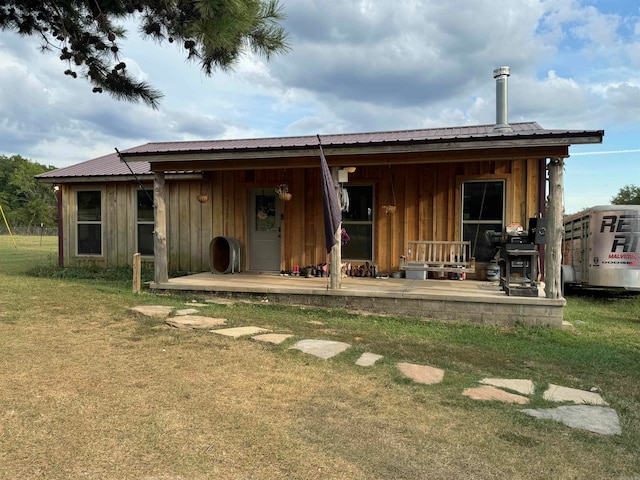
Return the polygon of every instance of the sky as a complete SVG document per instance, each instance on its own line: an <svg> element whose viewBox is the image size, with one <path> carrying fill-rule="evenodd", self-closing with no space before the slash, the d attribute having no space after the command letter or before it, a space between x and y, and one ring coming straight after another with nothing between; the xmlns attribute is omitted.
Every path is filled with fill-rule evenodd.
<svg viewBox="0 0 640 480"><path fill-rule="evenodd" d="M129 72L159 88L165 94L158 109L116 100L107 94L95 94L87 81L63 75L67 66L54 55L39 53L39 40L0 31L0 155L20 155L42 164L62 167L149 142L162 141L231 139L399 130L495 123L495 67L509 66L509 122L535 121L547 129L605 130L603 144L573 146L565 163L565 212L572 213L591 206L605 204L625 185L640 185L640 0L279 0L287 17L282 23L289 35L290 53L269 60L246 54L232 71L204 75L175 44L158 45L140 38L133 23L128 26L128 39L120 48Z"/></svg>

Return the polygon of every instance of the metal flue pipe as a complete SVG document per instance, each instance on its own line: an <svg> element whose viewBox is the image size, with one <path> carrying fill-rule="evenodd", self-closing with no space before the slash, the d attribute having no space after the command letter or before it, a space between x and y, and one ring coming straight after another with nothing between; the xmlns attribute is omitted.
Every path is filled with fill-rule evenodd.
<svg viewBox="0 0 640 480"><path fill-rule="evenodd" d="M497 68L493 71L493 75L496 80L496 124L493 130L495 132L511 132L512 130L508 122L508 87L507 80L510 74L510 68L507 66Z"/></svg>

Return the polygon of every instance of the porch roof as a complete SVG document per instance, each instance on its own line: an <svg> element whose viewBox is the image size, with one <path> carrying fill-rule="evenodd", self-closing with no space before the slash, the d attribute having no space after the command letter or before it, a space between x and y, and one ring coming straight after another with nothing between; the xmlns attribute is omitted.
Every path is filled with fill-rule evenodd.
<svg viewBox="0 0 640 480"><path fill-rule="evenodd" d="M321 135L320 138L324 149L339 155L350 155L366 153L400 153L410 151L449 150L488 148L551 146L601 142L605 131L571 130L548 130L543 128L536 122L510 123L512 132L494 132L495 125L483 125L377 132ZM192 160L195 154L224 155L228 158L241 155L246 158L245 152L256 158L280 156L295 156L316 155L315 151L318 147L318 136L297 136L268 138L146 143L122 152L127 160L138 161L152 160L152 162L185 160Z"/></svg>
<svg viewBox="0 0 640 480"><path fill-rule="evenodd" d="M171 163L170 169L181 175L196 174L197 166L191 162L188 169L183 169L184 162L261 159L274 158L317 157L318 136L297 136L293 137L167 142L153 142L122 150L120 155L128 161L123 163L115 152L91 160L38 175L38 179L45 182L122 181L151 177L153 163ZM466 150L483 150L513 148L567 147L572 144L601 143L604 134L603 130L550 130L542 128L537 122L510 123L512 132L494 132L494 125L478 125L454 127L378 132L320 135L320 139L327 154L341 156L408 153L413 152L448 152ZM236 168L244 168L239 162Z"/></svg>

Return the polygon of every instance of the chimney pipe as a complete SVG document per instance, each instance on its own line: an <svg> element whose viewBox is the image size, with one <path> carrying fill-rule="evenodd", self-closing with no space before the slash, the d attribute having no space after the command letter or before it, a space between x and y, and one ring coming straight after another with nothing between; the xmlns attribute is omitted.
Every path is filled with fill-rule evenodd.
<svg viewBox="0 0 640 480"><path fill-rule="evenodd" d="M510 73L510 69L507 65L494 70L493 75L496 80L496 124L493 131L499 133L503 133L512 132L512 129L508 123L508 99L507 80Z"/></svg>

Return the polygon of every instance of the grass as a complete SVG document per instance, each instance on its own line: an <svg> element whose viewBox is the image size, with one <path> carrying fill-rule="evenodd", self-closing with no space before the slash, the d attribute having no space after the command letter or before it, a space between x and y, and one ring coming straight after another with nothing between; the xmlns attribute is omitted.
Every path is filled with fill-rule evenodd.
<svg viewBox="0 0 640 480"><path fill-rule="evenodd" d="M570 296L565 314L575 329L502 328L420 321L410 318L354 315L343 311L259 304L211 305L200 309L203 315L228 318L228 326L255 325L295 336L279 347L223 338L204 332L181 331L165 327L161 320L134 318L126 313L130 306L157 303L182 308L197 296L132 294L126 271L97 279L97 272L56 270L56 238L16 237L17 250L6 236L0 236L0 478L118 478L196 479L285 478L406 479L439 478L627 478L640 476L638 453L640 449L640 297ZM611 437L571 429L557 423L529 418L512 405L472 401L459 393L486 377L531 378L537 385L532 407L553 407L541 398L548 383L588 389L596 385L620 417L623 435ZM354 346L342 355L324 362L287 348L302 337L342 340ZM395 364L401 360L445 368L445 381L433 386L418 385L400 377ZM353 362L365 350L386 356L373 368L356 367Z"/></svg>

